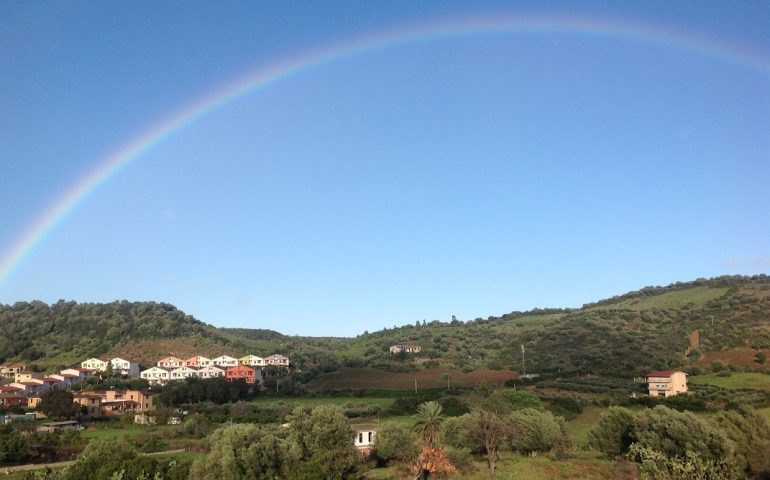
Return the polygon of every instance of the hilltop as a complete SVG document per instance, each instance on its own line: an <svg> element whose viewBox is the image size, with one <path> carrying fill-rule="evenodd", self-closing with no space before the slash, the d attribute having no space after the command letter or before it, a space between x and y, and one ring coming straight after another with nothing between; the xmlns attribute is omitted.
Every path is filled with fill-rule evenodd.
<svg viewBox="0 0 770 480"><path fill-rule="evenodd" d="M20 302L10 306L0 305L0 328L5 334L0 340L0 360L23 360L47 368L72 365L89 356L125 356L148 366L164 355L229 355L286 353L308 379L343 367L376 369L403 372L427 368L468 372L478 369L523 371L569 375L639 376L649 369L709 367L714 361L762 369L768 366L755 360L758 351L770 356L770 278L763 274L752 277L730 276L646 288L572 309L542 309L467 320L421 322L348 338L287 336L273 330L217 328L200 321L169 304L150 302L114 302L107 304L81 304L61 301L49 306L41 302ZM423 350L417 355L390 355L388 346L406 342L419 344ZM527 365L522 365L522 344Z"/></svg>

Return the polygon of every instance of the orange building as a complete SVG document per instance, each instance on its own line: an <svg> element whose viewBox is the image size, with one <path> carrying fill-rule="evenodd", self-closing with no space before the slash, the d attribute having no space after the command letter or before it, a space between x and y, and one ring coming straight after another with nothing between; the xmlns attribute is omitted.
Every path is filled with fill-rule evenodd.
<svg viewBox="0 0 770 480"><path fill-rule="evenodd" d="M257 370L249 366L243 365L238 365L238 366L227 368L225 376L228 381L240 379L245 379L247 384L253 384L261 380L261 375L257 373Z"/></svg>

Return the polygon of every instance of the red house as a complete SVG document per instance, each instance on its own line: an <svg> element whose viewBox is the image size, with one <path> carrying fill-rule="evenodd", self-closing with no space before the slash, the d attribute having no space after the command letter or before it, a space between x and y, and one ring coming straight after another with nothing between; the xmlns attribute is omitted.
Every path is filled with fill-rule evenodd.
<svg viewBox="0 0 770 480"><path fill-rule="evenodd" d="M245 379L247 384L254 384L259 378L255 369L249 366L243 365L238 365L238 366L227 368L225 375L227 380L230 381L238 379Z"/></svg>

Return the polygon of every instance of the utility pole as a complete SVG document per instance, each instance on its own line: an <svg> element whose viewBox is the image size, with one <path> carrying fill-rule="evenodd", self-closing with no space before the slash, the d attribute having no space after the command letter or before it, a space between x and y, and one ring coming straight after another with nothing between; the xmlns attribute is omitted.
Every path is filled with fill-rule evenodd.
<svg viewBox="0 0 770 480"><path fill-rule="evenodd" d="M523 377L526 377L525 357L525 345L523 344L520 345L522 357L522 365Z"/></svg>

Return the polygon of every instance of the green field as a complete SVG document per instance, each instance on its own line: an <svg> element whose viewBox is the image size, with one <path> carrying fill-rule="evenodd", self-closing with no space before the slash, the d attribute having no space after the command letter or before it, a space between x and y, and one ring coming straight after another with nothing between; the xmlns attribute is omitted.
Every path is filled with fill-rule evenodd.
<svg viewBox="0 0 770 480"><path fill-rule="evenodd" d="M661 294L648 297L631 299L616 303L594 307L601 309L610 309L625 308L633 310L659 309L662 308L680 308L686 305L691 304L695 306L701 306L712 300L716 299L722 296L727 292L728 288L724 287L717 288L705 286L700 286Z"/></svg>
<svg viewBox="0 0 770 480"><path fill-rule="evenodd" d="M770 391L770 375L761 373L734 373L727 377L721 377L715 374L690 377L689 381L693 384L698 385L710 385L722 388L735 389L749 389Z"/></svg>
<svg viewBox="0 0 770 480"><path fill-rule="evenodd" d="M385 409L391 406L395 401L395 397L324 397L305 398L307 397L283 397L279 398L273 397L259 397L251 403L261 407L267 407L288 406L292 408L297 406L310 407L314 407L320 405L331 405L344 406L348 404L361 405L375 405Z"/></svg>
<svg viewBox="0 0 770 480"><path fill-rule="evenodd" d="M587 407L581 413L573 419L567 422L568 427L574 442L577 449L585 449L588 445L588 434L591 428L596 424L603 409L596 407Z"/></svg>
<svg viewBox="0 0 770 480"><path fill-rule="evenodd" d="M603 459L594 454L588 453L578 453L565 460L553 460L547 455L530 457L507 453L502 453L496 465L496 473L494 478L504 480L515 479L538 480L567 479L586 479L590 480L609 479L633 479L634 475L625 475L616 470L614 462ZM366 473L365 478L382 480L410 478L404 468L391 467L371 470ZM469 471L463 471L450 477L471 480L485 480L489 478L486 461L476 460Z"/></svg>
<svg viewBox="0 0 770 480"><path fill-rule="evenodd" d="M156 432L160 430L175 428L171 425L148 425L144 426L134 425L123 427L112 427L98 428L91 430L86 430L81 432L81 437L87 439L108 439L122 437L131 437L146 433Z"/></svg>
<svg viewBox="0 0 770 480"><path fill-rule="evenodd" d="M770 407L766 407L766 408L756 410L765 417L769 424L770 424Z"/></svg>

